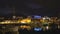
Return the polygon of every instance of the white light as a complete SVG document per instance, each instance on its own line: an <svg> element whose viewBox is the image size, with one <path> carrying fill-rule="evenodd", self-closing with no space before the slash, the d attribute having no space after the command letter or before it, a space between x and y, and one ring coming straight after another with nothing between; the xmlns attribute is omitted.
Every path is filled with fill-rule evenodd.
<svg viewBox="0 0 60 34"><path fill-rule="evenodd" d="M13 18L16 18L16 16L13 16Z"/></svg>
<svg viewBox="0 0 60 34"><path fill-rule="evenodd" d="M48 25L47 27L46 25L46 29L49 29Z"/></svg>
<svg viewBox="0 0 60 34"><path fill-rule="evenodd" d="M43 18L44 21L46 18Z"/></svg>
<svg viewBox="0 0 60 34"><path fill-rule="evenodd" d="M23 23L27 23L25 22L20 22Z"/></svg>
<svg viewBox="0 0 60 34"><path fill-rule="evenodd" d="M41 28L34 28L35 31L41 31L43 29Z"/></svg>

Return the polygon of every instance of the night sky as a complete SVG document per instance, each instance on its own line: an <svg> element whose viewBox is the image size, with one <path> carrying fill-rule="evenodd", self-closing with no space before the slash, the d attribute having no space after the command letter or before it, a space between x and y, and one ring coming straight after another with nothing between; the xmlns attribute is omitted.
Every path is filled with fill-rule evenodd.
<svg viewBox="0 0 60 34"><path fill-rule="evenodd" d="M48 16L59 16L60 14L60 8L59 1L57 0L0 0L0 16L11 16L13 13L13 8L15 8L16 14L16 15L20 15L18 16L23 15L25 16L30 15L35 15Z"/></svg>

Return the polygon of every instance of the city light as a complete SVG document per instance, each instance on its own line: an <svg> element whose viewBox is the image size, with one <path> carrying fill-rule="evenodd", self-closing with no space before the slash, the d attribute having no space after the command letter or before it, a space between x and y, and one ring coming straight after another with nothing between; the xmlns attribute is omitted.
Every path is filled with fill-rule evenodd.
<svg viewBox="0 0 60 34"><path fill-rule="evenodd" d="M43 18L44 21L46 18Z"/></svg>
<svg viewBox="0 0 60 34"><path fill-rule="evenodd" d="M21 23L30 23L31 21L31 19L25 19L21 20Z"/></svg>
<svg viewBox="0 0 60 34"><path fill-rule="evenodd" d="M42 17L40 16L34 16L35 19L40 19Z"/></svg>
<svg viewBox="0 0 60 34"><path fill-rule="evenodd" d="M34 28L34 31L42 31L42 28Z"/></svg>
<svg viewBox="0 0 60 34"><path fill-rule="evenodd" d="M60 19L56 19L54 18L54 19L53 18L47 18L47 17L35 16L34 18L36 18L36 19L34 19L30 17L24 18L21 19L20 17L19 19L12 19L10 20L10 19L4 20L0 22L0 24L4 25L3 24L24 24L24 26L20 26L20 28L21 28L23 29L26 28L27 30L30 30L31 28L34 28L34 31L41 31L43 29L44 31L52 28L50 25L50 24L53 24L53 23L58 25L58 30L60 28L59 23L60 22ZM38 27L38 28L34 28L34 27ZM39 28L40 26L41 28ZM49 20L49 19L51 19ZM32 22L34 22L32 23ZM27 25L29 25L27 26ZM58 23L58 24L57 23Z"/></svg>
<svg viewBox="0 0 60 34"><path fill-rule="evenodd" d="M22 25L21 24L20 28L30 30L32 28L30 26Z"/></svg>
<svg viewBox="0 0 60 34"><path fill-rule="evenodd" d="M47 25L46 27L47 31L49 28Z"/></svg>

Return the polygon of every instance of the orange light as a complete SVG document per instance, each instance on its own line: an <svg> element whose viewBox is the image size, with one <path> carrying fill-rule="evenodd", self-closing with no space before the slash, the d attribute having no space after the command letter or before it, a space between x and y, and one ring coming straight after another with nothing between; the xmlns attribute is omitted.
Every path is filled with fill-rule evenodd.
<svg viewBox="0 0 60 34"><path fill-rule="evenodd" d="M22 28L32 28L30 26L22 25L24 26L19 26Z"/></svg>
<svg viewBox="0 0 60 34"><path fill-rule="evenodd" d="M30 23L31 21L31 19L25 19L21 20L21 23Z"/></svg>

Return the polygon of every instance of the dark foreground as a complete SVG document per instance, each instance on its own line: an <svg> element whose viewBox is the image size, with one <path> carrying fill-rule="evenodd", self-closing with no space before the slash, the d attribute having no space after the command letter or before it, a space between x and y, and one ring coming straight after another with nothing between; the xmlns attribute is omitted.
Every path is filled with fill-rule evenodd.
<svg viewBox="0 0 60 34"><path fill-rule="evenodd" d="M19 30L19 34L47 34L54 33L52 34L57 33L57 34L60 33L60 29L52 30L42 31L44 30L40 31L34 31L33 29L28 31L29 30L23 29L25 30L20 29L22 30ZM10 32L6 32L8 33L4 33L7 34L12 34ZM0 34L2 34L1 31Z"/></svg>
<svg viewBox="0 0 60 34"><path fill-rule="evenodd" d="M19 30L20 34L47 34L54 33L58 33L56 34L60 33L60 29L56 29L58 30L54 30L42 31L36 31L32 30L30 31L24 30L20 30L20 32Z"/></svg>

